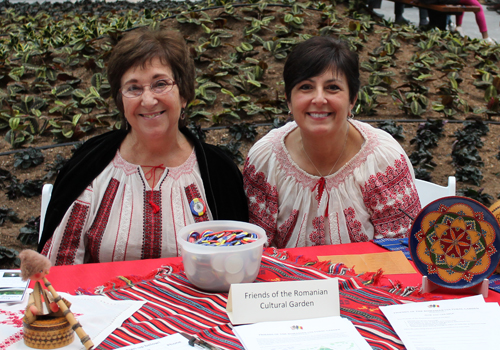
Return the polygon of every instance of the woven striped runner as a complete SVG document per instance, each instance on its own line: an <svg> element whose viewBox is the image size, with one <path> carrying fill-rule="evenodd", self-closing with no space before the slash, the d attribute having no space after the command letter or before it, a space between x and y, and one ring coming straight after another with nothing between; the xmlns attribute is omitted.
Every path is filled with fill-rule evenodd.
<svg viewBox="0 0 500 350"><path fill-rule="evenodd" d="M244 349L234 335L225 311L228 293L208 293L197 290L187 279L183 271L173 274L143 281L117 290L104 291L113 300L145 300L146 304L108 337L98 348L103 349L113 349L153 339L180 332L196 336L223 349ZM268 250L263 256L261 267L257 282L288 281L321 279L335 277L339 278L341 315L351 320L361 334L374 349L406 349L380 310L379 306L423 300L419 298L404 296L409 291L375 286L375 275L356 276L352 270L341 264L333 264L314 262L305 262L300 259L291 259L284 251Z"/></svg>

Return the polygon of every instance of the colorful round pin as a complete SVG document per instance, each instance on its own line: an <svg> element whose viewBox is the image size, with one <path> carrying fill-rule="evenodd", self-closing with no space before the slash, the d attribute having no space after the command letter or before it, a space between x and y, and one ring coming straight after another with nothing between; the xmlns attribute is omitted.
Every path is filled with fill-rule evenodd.
<svg viewBox="0 0 500 350"><path fill-rule="evenodd" d="M193 215L200 216L204 215L206 208L205 203L199 198L194 198L190 203L190 208Z"/></svg>

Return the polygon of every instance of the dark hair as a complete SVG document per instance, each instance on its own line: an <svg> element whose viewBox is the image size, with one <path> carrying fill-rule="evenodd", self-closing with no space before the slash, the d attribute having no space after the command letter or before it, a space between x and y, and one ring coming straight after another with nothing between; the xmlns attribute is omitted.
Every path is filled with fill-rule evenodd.
<svg viewBox="0 0 500 350"><path fill-rule="evenodd" d="M360 86L359 59L357 53L350 50L346 42L331 37L319 36L311 38L296 45L288 57L284 66L283 76L285 85L285 90L287 101L290 102L291 92L295 85L307 79L320 75L329 69L333 69L344 74L347 80L349 91L349 99L352 104L358 93Z"/></svg>
<svg viewBox="0 0 500 350"><path fill-rule="evenodd" d="M167 65L172 69L173 77L178 87L180 96L188 103L194 98L195 94L194 82L195 78L195 73L194 64L184 39L179 33L162 28L156 30L145 27L141 27L126 34L118 43L114 48L108 62L107 74L111 89L112 96L120 112L124 115L124 110L122 96L119 90L121 87L121 80L123 76L130 68L140 66L144 67L148 64L155 58L159 58L161 63Z"/></svg>

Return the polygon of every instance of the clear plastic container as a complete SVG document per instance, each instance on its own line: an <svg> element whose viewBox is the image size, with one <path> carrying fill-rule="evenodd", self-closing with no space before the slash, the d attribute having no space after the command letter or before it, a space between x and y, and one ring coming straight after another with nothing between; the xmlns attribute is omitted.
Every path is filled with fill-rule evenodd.
<svg viewBox="0 0 500 350"><path fill-rule="evenodd" d="M178 240L181 249L185 273L190 282L204 291L219 292L228 292L232 283L250 283L255 280L259 272L264 244L267 240L265 232L262 228L253 224L236 221L215 220L197 223L186 226L179 231ZM258 238L255 242L236 246L206 246L188 242L188 236L193 231L201 233L206 230L218 231L229 230L241 230L257 234Z"/></svg>

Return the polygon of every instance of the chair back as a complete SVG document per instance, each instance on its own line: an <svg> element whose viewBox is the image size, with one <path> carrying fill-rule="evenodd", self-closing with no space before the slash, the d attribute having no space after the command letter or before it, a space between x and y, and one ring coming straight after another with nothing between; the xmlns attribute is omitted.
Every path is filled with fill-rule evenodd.
<svg viewBox="0 0 500 350"><path fill-rule="evenodd" d="M454 176L448 176L448 186L441 186L427 181L416 179L415 182L417 190L420 200L422 208L431 202L435 200L443 197L452 196L456 196L456 180Z"/></svg>
<svg viewBox="0 0 500 350"><path fill-rule="evenodd" d="M41 206L40 222L39 233L39 242L41 237L44 225L44 221L48 205L50 201L53 185L51 184L44 184L42 189Z"/></svg>

